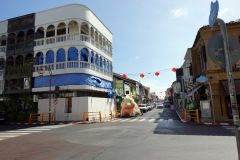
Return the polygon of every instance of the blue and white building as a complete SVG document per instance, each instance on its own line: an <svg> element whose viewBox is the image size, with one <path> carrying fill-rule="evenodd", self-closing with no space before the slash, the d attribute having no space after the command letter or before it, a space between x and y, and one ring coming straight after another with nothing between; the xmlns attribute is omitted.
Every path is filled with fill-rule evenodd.
<svg viewBox="0 0 240 160"><path fill-rule="evenodd" d="M30 88L35 102L38 102L38 113L49 113L49 94L51 91L51 112L55 112L55 121L75 121L82 120L83 116L83 112L93 112L102 111L102 117L106 117L110 115L110 111L114 109L114 101L108 93L113 89L112 37L112 33L98 17L88 7L78 4L71 4L31 14L31 18L34 19L34 44L32 56L33 72L32 71L33 82ZM60 91L58 102L55 106L53 103L54 91L56 86L58 86ZM4 50L3 46L0 51ZM11 34L7 32L7 36ZM38 73L43 73L42 76Z"/></svg>

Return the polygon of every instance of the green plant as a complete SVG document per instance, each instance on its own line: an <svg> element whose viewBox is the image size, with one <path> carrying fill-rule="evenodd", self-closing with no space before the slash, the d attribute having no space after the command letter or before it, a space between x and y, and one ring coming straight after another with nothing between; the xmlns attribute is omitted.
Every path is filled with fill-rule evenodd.
<svg viewBox="0 0 240 160"><path fill-rule="evenodd" d="M29 117L31 112L30 111L26 111L24 112L20 112L18 115L18 121L21 122L28 122L29 121Z"/></svg>

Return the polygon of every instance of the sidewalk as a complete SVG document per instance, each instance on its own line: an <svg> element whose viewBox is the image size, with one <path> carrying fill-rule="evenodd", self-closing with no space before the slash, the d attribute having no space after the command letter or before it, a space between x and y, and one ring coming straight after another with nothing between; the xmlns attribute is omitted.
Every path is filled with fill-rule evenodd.
<svg viewBox="0 0 240 160"><path fill-rule="evenodd" d="M201 119L199 116L200 121L199 119L200 122L198 123L197 123L195 118L194 121L194 122L187 121L187 123L181 116L181 109L175 108L175 110L178 116L181 120L183 122L188 124L192 124L205 125L219 125L230 126L234 126L234 123L224 122L212 123L214 122L211 123L201 122Z"/></svg>

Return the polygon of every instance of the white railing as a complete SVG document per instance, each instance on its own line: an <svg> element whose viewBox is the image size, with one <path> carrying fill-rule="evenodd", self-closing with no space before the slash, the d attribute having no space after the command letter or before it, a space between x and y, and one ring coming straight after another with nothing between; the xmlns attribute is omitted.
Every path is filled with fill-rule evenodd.
<svg viewBox="0 0 240 160"><path fill-rule="evenodd" d="M56 42L55 41L55 35L54 37L50 37L45 39L40 39L35 40L35 46L39 46L44 45L44 40L46 41L46 44L50 44L57 43L67 41L83 41L91 43L92 45L96 47L102 51L107 55L111 57L112 57L112 53L107 50L101 45L93 39L91 38L87 35L76 33L75 34L71 34L56 36Z"/></svg>
<svg viewBox="0 0 240 160"><path fill-rule="evenodd" d="M46 44L51 44L55 43L55 37L48 37L50 38L46 38Z"/></svg>
<svg viewBox="0 0 240 160"><path fill-rule="evenodd" d="M35 45L37 46L44 45L44 39L37 39L39 40L35 40Z"/></svg>
<svg viewBox="0 0 240 160"><path fill-rule="evenodd" d="M57 42L61 42L66 41L66 35L59 35L61 36L57 36L56 39Z"/></svg>
<svg viewBox="0 0 240 160"><path fill-rule="evenodd" d="M0 52L6 52L6 46L0 46Z"/></svg>
<svg viewBox="0 0 240 160"><path fill-rule="evenodd" d="M45 73L48 69L46 68L50 68L53 72L53 70L64 70L68 68L78 68L90 70L94 71L103 75L105 75L109 77L112 77L113 75L113 73L102 68L101 68L98 66L89 62L79 61L68 61L66 62L61 62L49 64L41 65L35 65L34 68L34 72L39 72L37 71L41 68L45 68Z"/></svg>

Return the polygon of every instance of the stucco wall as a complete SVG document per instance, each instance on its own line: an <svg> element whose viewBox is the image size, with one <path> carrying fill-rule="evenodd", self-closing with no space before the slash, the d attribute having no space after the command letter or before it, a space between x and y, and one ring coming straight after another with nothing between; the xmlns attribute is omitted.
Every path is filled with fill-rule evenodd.
<svg viewBox="0 0 240 160"><path fill-rule="evenodd" d="M112 42L112 33L106 27L90 9L85 6L78 4L70 4L68 5L67 5L51 9L45 11L37 12L36 14L35 21L35 25L38 26L44 25L46 24L48 25L53 23L54 22L61 22L69 19L70 20L76 19L77 22L78 20L83 22L84 20L89 22L91 24L100 32L111 42Z"/></svg>
<svg viewBox="0 0 240 160"><path fill-rule="evenodd" d="M72 113L66 113L67 100L69 99L65 98L58 98L58 103L55 107L55 121L82 121L83 119L83 112L97 112L101 111L102 113L102 118L109 117L110 117L111 110L115 110L114 104L114 100L112 99L107 98L87 97L73 97L72 100ZM49 99L39 99L38 102L38 106L39 110L38 113L48 113L49 105ZM51 99L52 112L54 112L54 108L53 99Z"/></svg>
<svg viewBox="0 0 240 160"><path fill-rule="evenodd" d="M0 36L1 34L2 33L7 33L8 23L7 19L6 21L1 21L0 24Z"/></svg>

